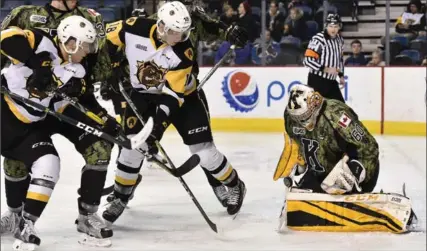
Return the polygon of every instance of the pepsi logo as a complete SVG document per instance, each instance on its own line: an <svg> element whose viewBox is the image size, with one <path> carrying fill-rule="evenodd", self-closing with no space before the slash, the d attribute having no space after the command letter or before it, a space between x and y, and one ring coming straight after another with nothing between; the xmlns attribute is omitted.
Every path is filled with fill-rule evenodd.
<svg viewBox="0 0 427 251"><path fill-rule="evenodd" d="M240 112L248 112L253 110L257 106L259 99L259 91L256 80L249 74L243 71L239 70L235 70L227 74L224 79L222 83L222 87L223 95L230 107Z"/></svg>

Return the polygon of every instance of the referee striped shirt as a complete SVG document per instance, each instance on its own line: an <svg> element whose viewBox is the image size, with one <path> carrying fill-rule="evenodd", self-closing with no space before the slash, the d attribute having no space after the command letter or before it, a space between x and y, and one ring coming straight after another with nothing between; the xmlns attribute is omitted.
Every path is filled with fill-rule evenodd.
<svg viewBox="0 0 427 251"><path fill-rule="evenodd" d="M320 76L327 79L334 80L336 79L336 76L331 74L325 73L324 70L326 67L339 69L339 76L343 76L344 72L343 52L344 40L338 33L335 38L331 38L325 31L322 31L313 36L311 40L305 53L303 64L310 69L310 73Z"/></svg>

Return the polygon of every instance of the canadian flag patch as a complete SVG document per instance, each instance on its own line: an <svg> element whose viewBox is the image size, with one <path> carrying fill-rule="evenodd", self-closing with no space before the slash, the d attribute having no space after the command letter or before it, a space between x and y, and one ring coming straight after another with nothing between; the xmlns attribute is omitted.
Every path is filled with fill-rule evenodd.
<svg viewBox="0 0 427 251"><path fill-rule="evenodd" d="M341 127L346 128L348 127L351 122L351 120L348 116L347 114L343 113L340 118L338 123Z"/></svg>

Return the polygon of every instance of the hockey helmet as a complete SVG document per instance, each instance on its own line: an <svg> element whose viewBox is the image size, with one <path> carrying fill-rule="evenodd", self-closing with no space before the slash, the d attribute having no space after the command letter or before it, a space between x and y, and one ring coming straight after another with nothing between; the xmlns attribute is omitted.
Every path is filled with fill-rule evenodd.
<svg viewBox="0 0 427 251"><path fill-rule="evenodd" d="M290 117L310 131L314 129L316 119L322 106L324 99L320 94L310 87L306 85L298 84L291 87L288 103L286 108L286 112L290 115Z"/></svg>
<svg viewBox="0 0 427 251"><path fill-rule="evenodd" d="M80 16L74 15L66 18L61 21L57 29L58 38L65 50L69 54L75 54L80 48L84 49L86 53L96 53L98 48L97 33L95 28L91 22ZM70 50L66 45L70 40L74 40L76 45L74 49Z"/></svg>
<svg viewBox="0 0 427 251"><path fill-rule="evenodd" d="M158 16L157 23L157 27L163 24L163 31L158 28L158 32L160 36L164 37L164 40L169 40L171 39L177 41L184 41L188 39L190 35L191 31L191 27L192 21L189 13L185 5L178 1L165 3L158 11L157 16ZM179 35L179 39L175 39L178 37Z"/></svg>

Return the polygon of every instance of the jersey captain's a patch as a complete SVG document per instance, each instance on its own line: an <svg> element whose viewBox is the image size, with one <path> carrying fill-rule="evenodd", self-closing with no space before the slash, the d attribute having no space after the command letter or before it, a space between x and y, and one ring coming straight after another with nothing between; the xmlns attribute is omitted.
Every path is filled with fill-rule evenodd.
<svg viewBox="0 0 427 251"><path fill-rule="evenodd" d="M338 123L341 127L346 128L350 125L351 121L352 121L346 113L343 113L340 118Z"/></svg>

